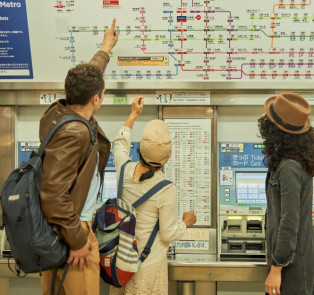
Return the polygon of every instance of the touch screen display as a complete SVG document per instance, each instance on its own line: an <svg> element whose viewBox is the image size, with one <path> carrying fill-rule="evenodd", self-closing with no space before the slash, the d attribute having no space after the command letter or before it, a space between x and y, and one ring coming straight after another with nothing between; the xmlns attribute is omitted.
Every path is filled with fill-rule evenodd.
<svg viewBox="0 0 314 295"><path fill-rule="evenodd" d="M116 172L114 171L105 171L104 178L103 186L103 190L101 202L103 202L107 200L108 199L112 199L117 197L117 185Z"/></svg>
<svg viewBox="0 0 314 295"><path fill-rule="evenodd" d="M236 172L236 193L237 203L242 204L251 204L255 205L262 204L266 204L266 193L265 188L266 172Z"/></svg>

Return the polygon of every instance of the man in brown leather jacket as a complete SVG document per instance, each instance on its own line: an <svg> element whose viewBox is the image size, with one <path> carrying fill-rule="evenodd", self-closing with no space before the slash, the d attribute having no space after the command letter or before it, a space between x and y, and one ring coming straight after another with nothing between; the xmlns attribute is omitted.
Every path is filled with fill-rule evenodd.
<svg viewBox="0 0 314 295"><path fill-rule="evenodd" d="M91 221L104 169L109 157L110 145L109 141L93 116L99 109L103 100L105 88L103 74L109 60L109 54L119 38L115 32L115 20L114 18L111 28L106 30L100 50L94 56L88 64L81 64L69 70L65 82L66 99L57 101L51 105L43 115L40 122L40 140L42 141L55 124L66 115L73 114L78 114L89 122L94 132L95 138L95 143L89 156L87 156L90 145L90 137L88 128L81 122L72 122L64 125L58 130L45 150L40 192L42 211L50 223L54 224L58 232L69 246L70 250L68 262L70 266L63 285L62 294L84 295L93 294L99 294L99 260L98 243L91 229ZM50 294L53 270L43 272L42 281L42 294ZM62 276L63 270L58 270L56 290Z"/></svg>

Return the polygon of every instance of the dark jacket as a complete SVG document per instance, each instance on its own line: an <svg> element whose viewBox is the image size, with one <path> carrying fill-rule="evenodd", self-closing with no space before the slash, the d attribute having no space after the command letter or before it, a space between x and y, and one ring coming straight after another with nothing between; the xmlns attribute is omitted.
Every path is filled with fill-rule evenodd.
<svg viewBox="0 0 314 295"><path fill-rule="evenodd" d="M85 202L96 165L97 159L97 151L99 154L99 163L98 168L102 179L104 169L108 161L110 150L110 143L95 119L92 117L89 122L94 131L96 141L91 153L87 159L87 155L90 144L90 138L89 131L83 123L79 122L73 122L63 125L55 134L45 150L40 192L42 210L49 222L56 225L57 232L61 235L72 250L77 250L84 246L87 241L87 237L80 225L80 214ZM45 137L48 133L58 121L68 114L77 114L67 107L65 100L59 100L51 105L43 115L40 122L40 141L42 142ZM100 51L96 53L91 62L98 65L103 71L109 60L108 55L104 52Z"/></svg>
<svg viewBox="0 0 314 295"><path fill-rule="evenodd" d="M290 159L286 159L281 161L275 172L271 172L267 188L267 225L266 232L268 263L269 269L272 265L283 266L282 275L281 294L286 295L312 295L314 291L314 239L312 222L313 177L304 170L300 162Z"/></svg>

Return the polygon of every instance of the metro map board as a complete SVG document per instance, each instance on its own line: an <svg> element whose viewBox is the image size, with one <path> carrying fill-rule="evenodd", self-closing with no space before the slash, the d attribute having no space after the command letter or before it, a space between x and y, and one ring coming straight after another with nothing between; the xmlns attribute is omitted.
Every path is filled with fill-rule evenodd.
<svg viewBox="0 0 314 295"><path fill-rule="evenodd" d="M0 79L32 79L33 77L32 61L31 56L29 35L25 0L12 0L10 1L0 1Z"/></svg>
<svg viewBox="0 0 314 295"><path fill-rule="evenodd" d="M28 78L32 76L27 32L29 28L34 82L62 82L69 68L81 63L89 61L94 53L100 48L103 34L110 25L113 17L117 20L116 31L119 35L119 41L110 54L110 60L105 73L106 80L116 82L125 81L136 82L143 81L196 82L200 81L219 82L242 82L287 81L288 87L294 87L288 81L311 82L314 78L314 51L313 14L314 0L204 0L200 1L182 0L153 1L149 0L96 0L92 1L80 0L4 0L0 9L0 29L6 31L22 31L16 36L20 39L17 47L13 41L15 34L1 33L1 40L11 41L0 45L7 51L7 56L16 56L8 63L29 64L29 68L11 69L15 72L25 70ZM18 48L22 48L18 45L23 44L23 52L11 54ZM18 57L24 57L24 61L14 61ZM28 29L26 22L27 15Z"/></svg>

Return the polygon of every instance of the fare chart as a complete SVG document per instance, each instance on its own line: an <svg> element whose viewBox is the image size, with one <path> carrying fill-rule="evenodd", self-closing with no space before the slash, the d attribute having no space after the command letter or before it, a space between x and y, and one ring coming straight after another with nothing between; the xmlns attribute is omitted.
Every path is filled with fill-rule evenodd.
<svg viewBox="0 0 314 295"><path fill-rule="evenodd" d="M211 192L212 185L211 180L211 119L165 119L168 126L172 140L172 154L165 166L164 171L166 178L174 182L177 189L177 214L180 221L183 213L189 211L193 210L197 217L197 221L196 225L201 226L211 226L211 203L212 199Z"/></svg>

